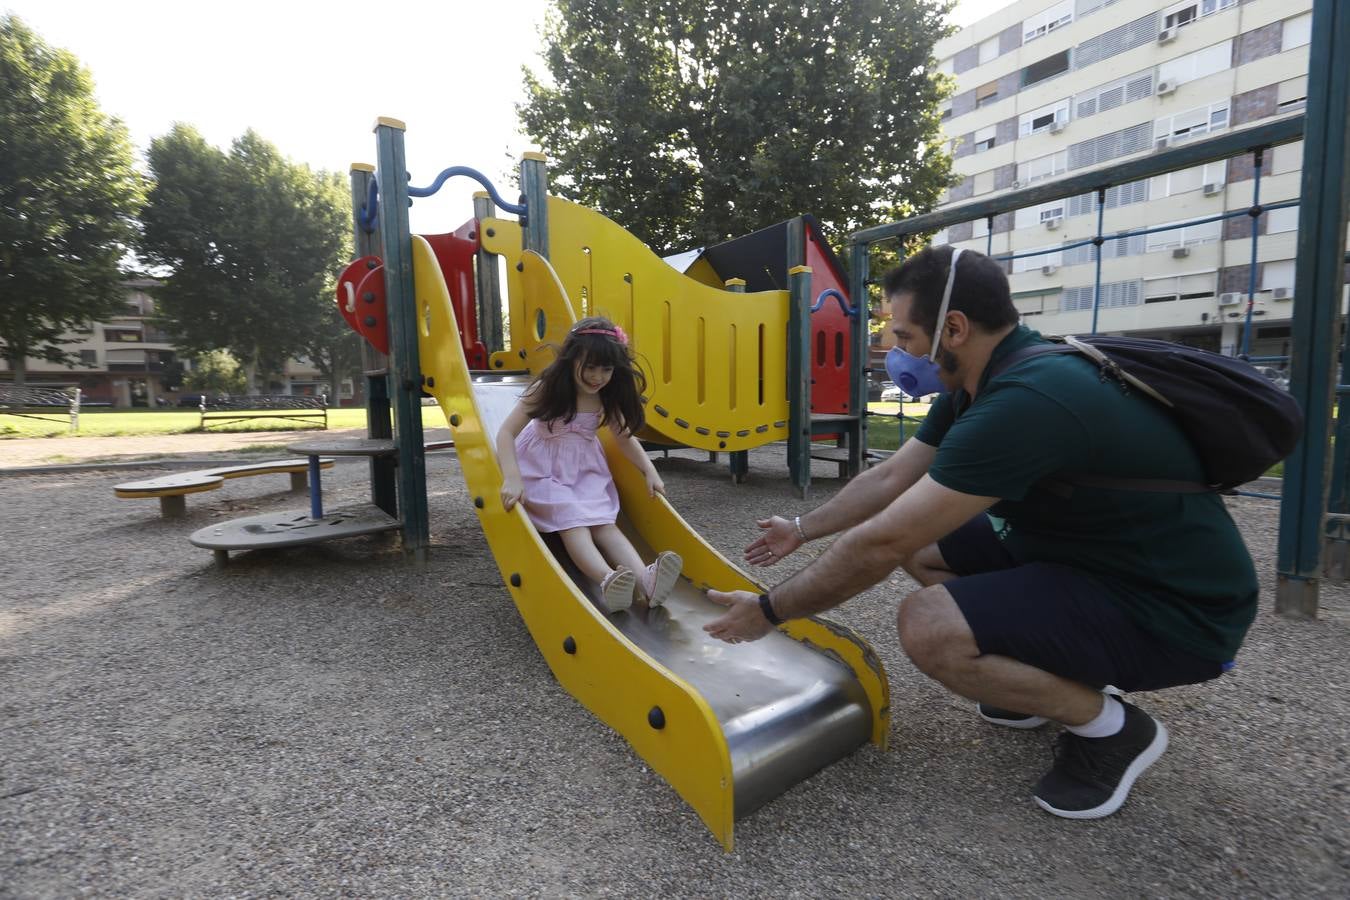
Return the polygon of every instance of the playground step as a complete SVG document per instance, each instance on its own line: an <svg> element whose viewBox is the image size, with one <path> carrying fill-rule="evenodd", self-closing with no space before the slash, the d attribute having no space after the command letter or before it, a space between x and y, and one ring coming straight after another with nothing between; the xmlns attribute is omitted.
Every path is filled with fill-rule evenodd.
<svg viewBox="0 0 1350 900"><path fill-rule="evenodd" d="M212 550L217 565L227 565L229 551L290 547L367 534L398 530L400 526L399 520L370 504L359 504L328 511L322 518L314 519L307 512L294 510L275 512L209 525L193 533L189 539L193 545Z"/></svg>

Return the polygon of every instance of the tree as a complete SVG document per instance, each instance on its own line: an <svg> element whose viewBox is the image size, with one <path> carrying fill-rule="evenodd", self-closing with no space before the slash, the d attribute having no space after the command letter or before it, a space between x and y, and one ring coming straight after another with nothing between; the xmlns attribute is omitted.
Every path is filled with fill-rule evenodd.
<svg viewBox="0 0 1350 900"><path fill-rule="evenodd" d="M244 393L247 389L245 376L237 360L226 349L203 352L193 359L192 371L185 376L184 387L190 391L215 395Z"/></svg>
<svg viewBox="0 0 1350 900"><path fill-rule="evenodd" d="M304 354L313 334L328 330L339 318L333 298L336 276L350 256L350 196L340 177L286 160L274 146L250 130L234 141L228 153L211 146L192 128L181 124L152 142L148 159L155 180L143 218L142 256L170 273L156 293L158 314L163 326L178 336L178 346L190 354L227 348L244 368L250 392L256 392L260 375L279 371L288 358Z"/></svg>
<svg viewBox="0 0 1350 900"><path fill-rule="evenodd" d="M950 80L935 73L931 47L946 32L947 0L822 0L814 3L758 0L556 0L544 32L543 62L548 82L525 70L528 98L517 110L526 131L554 159L554 191L605 212L661 253L721 241L803 213L813 213L834 234L929 210L950 182L950 159L941 146L938 103L950 90Z"/></svg>
<svg viewBox="0 0 1350 900"><path fill-rule="evenodd" d="M16 383L24 383L28 357L72 364L77 359L65 349L65 334L113 312L123 301L123 263L135 238L135 216L143 200L143 182L133 168L133 152L125 126L99 111L90 75L69 52L50 47L15 16L0 17L0 357L8 361Z"/></svg>

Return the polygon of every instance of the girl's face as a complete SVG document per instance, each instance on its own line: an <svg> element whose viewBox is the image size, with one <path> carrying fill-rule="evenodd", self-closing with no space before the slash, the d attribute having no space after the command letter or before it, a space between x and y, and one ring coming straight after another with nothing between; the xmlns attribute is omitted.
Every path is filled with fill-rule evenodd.
<svg viewBox="0 0 1350 900"><path fill-rule="evenodd" d="M574 371L574 376L579 392L588 395L598 395L611 379L614 371L613 366L607 366L583 363L578 363Z"/></svg>

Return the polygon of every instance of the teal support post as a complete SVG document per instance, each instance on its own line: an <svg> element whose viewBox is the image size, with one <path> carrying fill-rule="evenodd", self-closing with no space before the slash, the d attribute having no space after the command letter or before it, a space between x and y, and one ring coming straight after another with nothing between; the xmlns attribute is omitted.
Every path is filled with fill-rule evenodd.
<svg viewBox="0 0 1350 900"><path fill-rule="evenodd" d="M748 450L740 450L729 453L729 466L733 484L743 483L748 479ZM725 281L724 285L726 290L730 292L743 294L746 289L746 280L739 278L732 278Z"/></svg>
<svg viewBox="0 0 1350 900"><path fill-rule="evenodd" d="M1277 563L1276 612L1289 616L1314 617L1318 610L1320 567L1330 462L1329 432L1334 392L1334 363L1339 331L1347 218L1350 213L1350 57L1343 49L1350 45L1350 5L1336 0L1314 0L1309 70L1319 76L1309 79L1296 266L1297 298L1291 336L1296 352L1292 361L1290 389L1307 416L1304 437L1285 464ZM1343 417L1336 430L1347 427Z"/></svg>
<svg viewBox="0 0 1350 900"><path fill-rule="evenodd" d="M480 247L476 255L475 287L477 296L477 304L479 337L489 354L504 350L503 336L500 279L498 264L498 256L482 248L480 235ZM474 216L478 220L480 230L484 220L495 215L494 203L486 192L476 192L473 197Z"/></svg>
<svg viewBox="0 0 1350 900"><path fill-rule="evenodd" d="M789 407L788 428L788 457L790 477L804 499L807 495L810 484L811 452L811 411L810 318L812 269L804 264L789 268L788 382L787 386Z"/></svg>
<svg viewBox="0 0 1350 900"><path fill-rule="evenodd" d="M549 255L547 213L547 156L536 152L525 152L521 159L521 187L527 210L523 238L524 249L536 251L547 259Z"/></svg>
<svg viewBox="0 0 1350 900"><path fill-rule="evenodd" d="M390 337L390 369L398 463L397 491L402 524L404 553L416 563L425 564L429 542L428 507L426 493L424 440L421 415L421 381L408 210L410 202L404 143L405 125L397 120L381 118L376 124L378 173L380 180L378 220L382 245Z"/></svg>
<svg viewBox="0 0 1350 900"><path fill-rule="evenodd" d="M387 441L393 437L388 381L388 358L377 350L367 341L361 340L361 356L365 388L367 438ZM370 185L375 176L375 167L367 164L353 164L350 171L354 234L355 257L381 256L378 235L366 231L360 224L361 209L368 199ZM398 514L395 462L390 456L374 456L368 462L372 504L395 518Z"/></svg>
<svg viewBox="0 0 1350 900"><path fill-rule="evenodd" d="M850 296L855 312L851 325L851 357L853 364L850 379L850 414L858 418L852 425L848 464L849 478L855 477L863 471L867 456L867 420L869 377L871 368L870 351L870 332L871 306L867 283L868 254L866 245L851 244L849 248Z"/></svg>
<svg viewBox="0 0 1350 900"><path fill-rule="evenodd" d="M1264 148L1256 148L1253 152L1254 175L1253 180L1253 197L1250 209L1252 235L1251 235L1248 286L1241 350L1241 356L1245 359L1250 357L1250 344L1254 311L1254 298L1257 288L1257 281L1260 219L1262 211L1260 203L1260 189L1264 158Z"/></svg>
<svg viewBox="0 0 1350 900"><path fill-rule="evenodd" d="M1097 226L1094 241L1096 262L1095 271L1091 333L1096 335L1098 328L1098 321L1101 299L1100 295L1102 274L1102 261L1104 241L1103 235L1106 188L1099 188L1097 192Z"/></svg>

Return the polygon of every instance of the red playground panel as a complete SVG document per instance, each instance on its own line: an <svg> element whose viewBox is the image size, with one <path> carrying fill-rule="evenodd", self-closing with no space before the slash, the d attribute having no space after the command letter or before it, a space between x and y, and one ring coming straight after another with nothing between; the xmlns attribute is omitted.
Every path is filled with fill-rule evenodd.
<svg viewBox="0 0 1350 900"><path fill-rule="evenodd" d="M435 235L423 235L430 245L440 265L460 330L461 344L470 369L488 369L488 352L479 338L478 330L475 273L475 255L480 248L477 219L471 219L452 233Z"/></svg>

